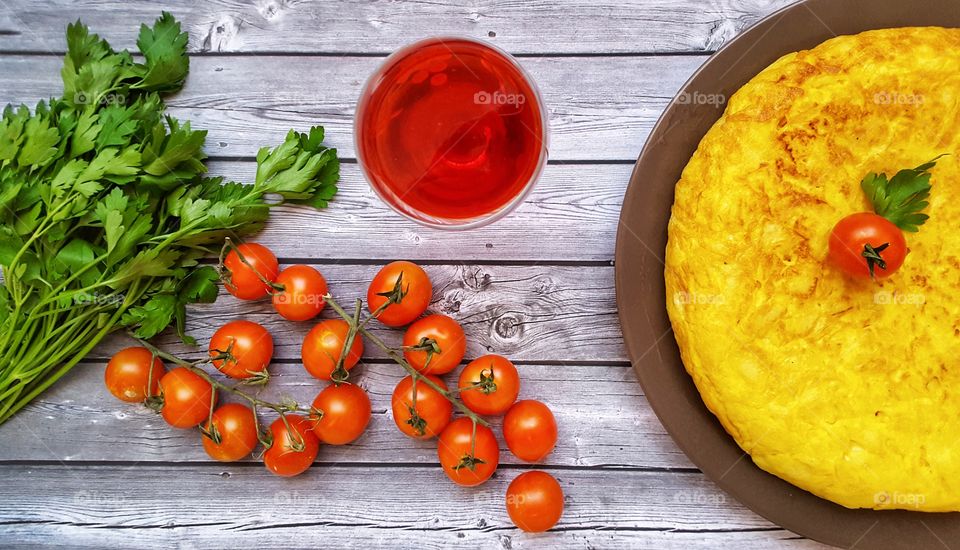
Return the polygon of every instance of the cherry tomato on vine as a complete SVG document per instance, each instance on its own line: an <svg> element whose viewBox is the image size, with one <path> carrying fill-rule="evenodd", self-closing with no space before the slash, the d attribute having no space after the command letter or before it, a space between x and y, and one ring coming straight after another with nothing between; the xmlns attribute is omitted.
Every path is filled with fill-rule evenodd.
<svg viewBox="0 0 960 550"><path fill-rule="evenodd" d="M270 432L272 436L272 444L264 453L263 460L267 469L278 476L287 477L295 476L307 470L313 463L319 451L320 442L312 430L312 423L305 417L293 414L286 414L287 424L280 417L270 425Z"/></svg>
<svg viewBox="0 0 960 550"><path fill-rule="evenodd" d="M322 411L322 417L313 423L313 431L323 443L334 445L343 445L353 442L364 432L370 420L372 408L370 400L366 392L357 385L346 383L338 385L332 384L323 389L313 401L313 407Z"/></svg>
<svg viewBox="0 0 960 550"><path fill-rule="evenodd" d="M468 364L461 372L458 385L461 399L466 406L476 413L484 415L499 415L505 413L514 403L519 395L520 385L520 379L516 367L507 359L498 355L487 355L476 359Z"/></svg>
<svg viewBox="0 0 960 550"><path fill-rule="evenodd" d="M851 277L863 279L882 279L890 276L901 267L908 251L904 234L894 223L879 215L867 212L861 212L844 217L834 227L829 238L829 256L832 262Z"/></svg>
<svg viewBox="0 0 960 550"><path fill-rule="evenodd" d="M107 364L105 371L105 385L112 395L125 402L143 402L148 396L157 395L159 391L159 381L167 373L162 361L158 358L154 357L151 351L146 348L138 346L124 349L114 354ZM153 367L151 373L151 363Z"/></svg>
<svg viewBox="0 0 960 550"><path fill-rule="evenodd" d="M388 302L389 295L394 292L399 278L402 298L399 302L388 306L376 317L384 324L391 327L404 326L412 322L424 312L428 306L432 297L432 284L427 274L420 266L408 261L397 261L386 265L375 275L368 289L367 302L369 310L374 313L381 307Z"/></svg>
<svg viewBox="0 0 960 550"><path fill-rule="evenodd" d="M340 319L322 321L312 328L304 339L301 350L301 356L303 364L308 373L316 378L330 381L340 357L343 353L350 324ZM363 355L364 349L361 336L357 334L345 359L344 368L348 371L354 367Z"/></svg>
<svg viewBox="0 0 960 550"><path fill-rule="evenodd" d="M263 297L270 291L270 287L263 279L272 282L277 278L279 270L278 260L271 250L264 246L256 243L243 243L238 245L226 255L222 264L226 271L224 277L224 285L227 290L236 297L245 300L255 300ZM239 256L242 255L247 264Z"/></svg>
<svg viewBox="0 0 960 550"><path fill-rule="evenodd" d="M503 434L509 450L519 459L529 462L536 462L541 460L551 452L555 446L558 434L556 421L551 411L544 403L534 400L522 400L517 402L508 410L503 423Z"/></svg>
<svg viewBox="0 0 960 550"><path fill-rule="evenodd" d="M215 431L221 442L216 443L212 437L205 434L201 436L204 449L211 458L223 462L231 462L239 460L249 455L258 445L257 428L253 410L249 407L238 403L228 403L217 408L212 415L212 422L206 423L204 427L207 433L212 435Z"/></svg>
<svg viewBox="0 0 960 550"><path fill-rule="evenodd" d="M292 265L282 270L274 282L284 287L284 291L275 291L272 300L275 310L283 317L292 321L305 321L316 317L323 309L325 305L323 297L328 291L328 286L326 280L320 272L312 267L305 265Z"/></svg>
<svg viewBox="0 0 960 550"><path fill-rule="evenodd" d="M416 383L416 404L414 408L413 378L409 376L402 379L396 386L392 396L392 411L394 420L399 430L410 437L418 439L428 439L436 436L450 423L453 407L448 399L421 380ZM448 386L438 377L427 374L427 378L446 391ZM415 409L416 417L412 414Z"/></svg>
<svg viewBox="0 0 960 550"><path fill-rule="evenodd" d="M193 428L208 418L212 402L217 402L214 388L207 380L185 367L177 367L170 371L160 379L160 391L163 397L161 414L165 421L172 426L180 428Z"/></svg>
<svg viewBox="0 0 960 550"><path fill-rule="evenodd" d="M512 481L507 490L506 497L506 506L508 514L515 525L525 531L530 532L544 532L553 527L559 520L562 515L564 506L564 497L562 489L556 479L548 473L541 471L529 471L520 475Z"/></svg>
<svg viewBox="0 0 960 550"><path fill-rule="evenodd" d="M463 358L466 351L466 338L463 330L459 323L448 316L439 314L433 314L415 321L406 331L403 338L404 356L411 365L419 371L428 374L445 374L453 371Z"/></svg>
<svg viewBox="0 0 960 550"><path fill-rule="evenodd" d="M482 484L493 475L499 463L499 447L495 435L489 427L477 424L475 435L476 440L474 445L474 424L470 418L461 417L452 421L442 432L438 441L438 456L444 471L451 480L460 485L467 486L474 486Z"/></svg>
<svg viewBox="0 0 960 550"><path fill-rule="evenodd" d="M243 320L236 320L224 325L213 334L209 346L209 351L211 358L229 351L232 358L213 361L213 365L227 376L237 379L249 378L265 371L271 361L274 349L272 336L264 327L254 322Z"/></svg>

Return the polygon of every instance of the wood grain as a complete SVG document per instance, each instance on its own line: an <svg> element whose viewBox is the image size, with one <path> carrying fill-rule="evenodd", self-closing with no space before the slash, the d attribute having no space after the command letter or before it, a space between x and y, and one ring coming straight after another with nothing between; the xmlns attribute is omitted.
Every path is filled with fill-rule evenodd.
<svg viewBox="0 0 960 550"><path fill-rule="evenodd" d="M362 258L369 261L403 259L436 261L518 263L543 265L538 271L547 272L549 264L579 262L612 262L619 212L625 187L632 169L631 165L548 165L532 193L516 211L492 225L466 231L443 231L429 230L396 214L373 193L356 164L343 164L341 171L340 193L330 208L321 212L301 207L280 207L256 239L287 258L307 258L327 262L350 258ZM210 162L210 173L238 181L250 181L256 171L254 162Z"/></svg>
<svg viewBox="0 0 960 550"><path fill-rule="evenodd" d="M276 478L259 466L184 465L175 467L134 464L117 466L7 466L9 480L0 486L0 522L7 531L6 542L34 543L63 530L92 543L114 540L97 537L102 532L124 533L123 545L130 544L127 535L156 543L159 533L175 534L177 538L199 546L219 535L234 543L247 547L259 541L275 546L280 539L295 547L338 546L344 541L359 543L365 539L376 545L419 547L420 537L435 545L443 535L447 544L510 548L514 545L572 544L578 547L641 546L657 541L674 544L715 542L713 531L726 538L731 530L763 532L766 543L783 542L791 536L741 507L697 473L608 472L602 475L577 471L551 470L566 489L566 510L555 535L526 535L514 528L504 512L503 494L516 471L500 470L490 482L478 488L461 488L447 482L440 470L431 466L364 468L318 467L295 479ZM664 537L677 531L686 535L676 539ZM366 533L358 542L352 529ZM286 537L278 538L276 530L285 530Z"/></svg>
<svg viewBox="0 0 960 550"><path fill-rule="evenodd" d="M82 363L64 380L0 428L0 461L88 462L94 461L165 462L199 462L210 461L200 444L198 431L173 429L146 407L121 402L108 393L103 383L103 363ZM673 443L645 401L630 367L586 366L566 364L520 365L523 398L536 398L548 403L557 419L561 435L556 449L545 461L551 466L616 469L694 468ZM392 364L365 364L351 379L369 392L374 412L370 426L357 442L344 447L324 446L318 460L321 464L383 464L388 463L437 464L436 442L420 442L407 438L396 429L390 410L391 391L403 375L400 367ZM308 376L300 364L282 364L271 367L275 377L261 395L275 401L285 395L307 406L325 384ZM500 418L491 418L492 427L501 440L503 464L519 464L502 443ZM449 385L455 385L459 371L445 377ZM276 416L268 411L260 416L267 423ZM65 429L64 419L69 419L70 429Z"/></svg>
<svg viewBox="0 0 960 550"><path fill-rule="evenodd" d="M627 362L617 318L611 267L430 265L424 266L434 285L433 301L428 311L451 315L463 325L467 338L467 358L497 352L520 362L544 362L559 361L596 363ZM296 323L285 320L276 314L269 300L250 302L238 300L221 289L218 303L193 306L188 313L187 331L200 342L208 342L214 331L228 319L243 318L260 323L273 334L276 359L299 359L302 340L314 323ZM368 285L380 265L320 265L332 292L341 305L352 304L356 298L365 298ZM180 344L174 334L168 332L154 341L172 352L195 356L198 352ZM94 358L105 358L130 342L126 337L117 335L90 354ZM401 332L374 322L371 331L394 345L400 345ZM370 345L364 354L368 358L385 358L383 352ZM336 314L326 310L320 317L331 318Z"/></svg>
<svg viewBox="0 0 960 550"><path fill-rule="evenodd" d="M115 335L55 387L0 428L0 547L62 546L96 548L245 547L536 548L822 548L745 510L701 475L674 445L648 406L625 355L616 317L611 265L620 203L636 156L663 107L708 54L752 22L790 0L470 0L393 1L171 0L163 3L190 31L191 71L185 90L170 99L170 113L207 130L211 173L249 182L257 148L279 142L288 129L322 124L345 160L340 195L328 212L280 207L258 239L287 260L318 265L343 303L363 294L368 280L384 261L400 258L423 261L435 284L434 309L463 320L470 344L468 357L495 351L517 360L523 379L522 396L548 401L557 416L562 436L544 468L558 477L566 494L566 514L555 532L527 535L510 525L502 505L507 483L524 468L503 449L503 466L487 485L468 491L450 484L437 467L434 444L407 440L396 431L387 404L400 372L371 347L356 380L370 392L375 410L370 428L355 445L323 448L317 465L298 479L275 479L252 460L230 466L210 462L200 448L197 432L171 429L149 411L114 400L102 386L103 359L131 341ZM482 38L517 54L542 91L551 118L551 162L531 197L512 215L487 228L455 233L426 230L392 213L370 191L353 159L352 116L363 81L389 51L417 39L440 33ZM133 48L138 24L154 19L162 8L154 2L0 0L0 104L36 101L59 93L65 25L81 17L117 48ZM266 303L242 303L224 295L218 305L192 308L188 329L203 342L225 321L240 316L265 323L277 339L275 378L265 392L309 401L322 385L305 374L298 360L300 340L310 325L281 322ZM203 353L176 345L167 333L156 342L193 358ZM400 335L377 330L394 343Z"/></svg>
<svg viewBox="0 0 960 550"><path fill-rule="evenodd" d="M354 108L364 82L382 60L368 57L255 56L251 57L196 57L191 60L191 72L184 89L168 100L171 115L190 121L194 128L208 129L207 152L214 157L253 157L261 146L278 144L291 128L304 129L317 124L325 126L329 140L344 158L354 158L352 128ZM529 58L519 60L531 74L543 96L550 118L550 159L554 161L635 161L649 132L671 97L707 57L695 56L581 58L577 57ZM59 56L0 56L0 103L25 103L32 106L39 100L63 93L59 73L63 61Z"/></svg>
<svg viewBox="0 0 960 550"><path fill-rule="evenodd" d="M195 52L260 52L387 53L409 42L430 35L460 35L488 40L511 52L530 54L559 53L611 53L712 51L753 21L788 4L790 0L671 0L569 1L531 0L520 2L505 0L386 2L352 1L295 2L280 0L259 0L255 2L168 0L162 6L181 20L191 36L190 49ZM141 22L149 22L158 16L161 7L148 2L130 3L58 0L40 3L27 0L4 0L0 14L0 51L62 51L65 47L63 32L66 24L81 18L118 48L135 48L135 34Z"/></svg>

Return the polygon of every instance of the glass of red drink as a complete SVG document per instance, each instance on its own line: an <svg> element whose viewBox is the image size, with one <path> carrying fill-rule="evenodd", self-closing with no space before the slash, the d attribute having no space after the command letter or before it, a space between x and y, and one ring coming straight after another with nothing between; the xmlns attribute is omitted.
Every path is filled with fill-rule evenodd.
<svg viewBox="0 0 960 550"><path fill-rule="evenodd" d="M358 161L373 189L392 209L422 224L442 228L467 228L489 223L514 209L532 189L547 159L547 117L540 94L530 77L510 55L489 44L471 39L442 37L423 40L407 46L390 55L365 84L356 110L355 137Z"/></svg>

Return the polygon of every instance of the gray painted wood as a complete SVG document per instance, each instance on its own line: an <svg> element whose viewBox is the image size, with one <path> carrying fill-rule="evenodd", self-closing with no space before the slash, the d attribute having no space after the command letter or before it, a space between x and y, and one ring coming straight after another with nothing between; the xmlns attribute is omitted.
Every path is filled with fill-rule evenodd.
<svg viewBox="0 0 960 550"><path fill-rule="evenodd" d="M486 39L514 53L586 53L683 52L712 50L760 17L790 3L786 0L659 0L654 2L639 0L568 0L561 2L546 0L491 0L411 2L379 2L360 0L337 2L300 2L277 0L196 2L191 0L173 0L161 5L182 20L191 34L192 52L365 52L387 53L417 38L433 35L461 35ZM28 0L4 0L5 8L0 16L0 50L60 51L65 48L62 29L79 17L90 20L95 30L117 47L136 48L130 30L156 17L162 6L148 2L134 3L58 0L39 3Z"/></svg>
<svg viewBox="0 0 960 550"><path fill-rule="evenodd" d="M152 412L113 400L102 386L103 359L130 341L115 335L53 389L0 429L0 546L139 547L199 547L594 548L819 548L742 508L703 477L678 450L650 410L626 358L617 323L611 266L618 212L634 159L665 103L711 51L759 17L786 4L787 0L681 0L563 1L531 0L298 2L283 0L164 1L191 34L192 72L184 91L170 100L171 113L209 130L210 172L245 181L252 177L254 151L281 139L288 129L323 124L342 157L352 159L351 117L363 80L390 50L423 36L446 33L484 38L516 54L538 82L550 112L552 161L535 192L513 215L487 228L457 233L430 231L400 219L372 196L355 164L345 163L340 197L327 212L280 208L259 238L286 260L317 264L342 302L361 295L380 262L398 258L422 260L437 286L432 308L463 320L470 342L469 357L492 350L517 360L524 381L522 396L548 401L560 422L561 440L543 467L561 479L568 510L557 531L531 536L514 529L503 511L503 493L521 466L503 449L504 466L486 486L468 490L451 485L436 466L434 445L410 440L396 432L387 405L400 371L373 350L355 378L374 399L374 417L368 432L352 446L322 449L317 465L301 478L275 479L253 460L231 465L212 463L200 449L196 432L169 429ZM152 20L162 7L152 2L0 0L0 103L37 100L57 93L65 24L81 17L117 47L132 47L138 23ZM309 326L280 322L266 303L242 303L225 296L218 305L191 309L190 329L202 342L222 323L239 315L265 323L277 339L275 378L266 392L308 400L322 387L298 365L298 340ZM198 354L163 334L157 343L191 357Z"/></svg>
<svg viewBox="0 0 960 550"><path fill-rule="evenodd" d="M310 209L281 207L258 238L259 242L283 251L289 257L335 261L343 258L388 259L402 258L422 260L468 262L522 262L544 264L563 262L612 262L623 188L633 168L630 164L607 165L548 165L532 193L517 210L495 224L467 231L432 231L398 216L373 193L356 164L344 164L336 206L319 213ZM253 162L210 162L210 172L238 181L250 181L256 169Z"/></svg>
<svg viewBox="0 0 960 550"><path fill-rule="evenodd" d="M345 158L353 158L352 124L354 108L366 77L382 62L381 58L288 56L268 57L193 57L188 87L168 100L171 115L190 120L194 127L207 129L209 152L213 156L254 157L259 147L281 141L291 127L303 129L316 124L324 124L330 141ZM702 56L658 56L654 57L571 57L525 58L519 60L537 82L550 115L550 158L554 160L635 160L649 132L667 102L706 57ZM30 103L62 93L60 56L0 56L0 98L6 101Z"/></svg>
<svg viewBox="0 0 960 550"><path fill-rule="evenodd" d="M103 386L103 363L84 363L71 372L67 381L53 389L0 429L0 461L86 462L119 460L134 462L203 462L209 460L199 443L198 431L171 429L153 412L139 405L119 402ZM566 364L528 365L518 365L522 378L522 397L540 399L549 404L557 419L561 435L557 447L547 460L551 466L615 469L694 468L672 442L641 395L641 390L630 367L607 367ZM391 363L360 366L352 379L368 391L373 405L373 418L367 432L354 444L342 447L324 446L317 460L323 464L342 463L382 464L387 462L436 464L436 442L420 442L403 437L397 430L390 411L391 393L402 375L401 368ZM307 406L325 384L308 377L300 364L281 364L270 367L275 377L262 395L274 398L288 396ZM520 464L504 447L502 463ZM493 429L501 440L501 418L491 418ZM72 430L64 430L63 418L69 418ZM264 413L261 418L270 422L276 415ZM445 378L452 384L457 376L451 375Z"/></svg>
<svg viewBox="0 0 960 550"><path fill-rule="evenodd" d="M189 547L203 546L203 541L222 548L225 544L250 546L259 541L272 546L316 547L337 546L337 540L419 549L421 544L472 545L489 548L540 547L550 543L579 547L643 547L659 544L681 548L692 542L706 548L725 540L740 546L728 531L734 529L755 546L771 547L793 537L744 509L697 473L551 471L568 490L565 514L555 534L526 535L512 527L503 507L505 489L516 471L503 469L482 488L464 488L448 483L441 472L431 466L315 467L296 479L275 478L261 466L209 465L158 466L145 464L126 464L115 466L8 466L9 480L0 486L0 524L23 535L21 540L40 541L67 528L76 534L78 526L87 526L77 543L100 544L118 542L123 545L182 541ZM111 531L123 534L121 539L108 536ZM354 529L362 533L354 540Z"/></svg>
<svg viewBox="0 0 960 550"><path fill-rule="evenodd" d="M463 325L468 340L467 357L475 357L488 353L499 353L517 361L610 363L627 361L617 320L611 267L547 266L495 266L432 265L424 267L434 283L434 299L428 311L450 314ZM222 291L217 304L191 306L187 331L204 344L227 319L242 318L261 323L274 336L275 358L299 359L302 339L314 324L309 322L296 323L285 320L276 314L270 301L243 302ZM352 304L356 298L365 297L368 284L380 265L345 265L331 264L318 266L329 281L330 290L341 305ZM176 335L168 333L155 340L165 348L188 356L197 356L188 346L179 345ZM93 357L107 357L130 342L118 334L93 353ZM371 330L386 341L399 345L403 332L373 323ZM370 358L385 358L384 352L371 345L364 355ZM332 317L333 312L326 312L320 317Z"/></svg>

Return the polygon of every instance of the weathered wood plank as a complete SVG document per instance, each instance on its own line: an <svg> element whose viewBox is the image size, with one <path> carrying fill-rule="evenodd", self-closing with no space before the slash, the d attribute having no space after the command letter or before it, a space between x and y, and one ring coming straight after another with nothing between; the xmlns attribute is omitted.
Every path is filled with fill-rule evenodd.
<svg viewBox="0 0 960 550"><path fill-rule="evenodd" d="M364 81L382 60L368 57L201 57L191 59L191 74L183 91L169 100L170 113L208 131L207 151L212 156L253 157L261 146L278 143L290 128L303 129L319 123L327 128L328 139L346 159L354 156L352 132L354 108ZM706 58L698 56L659 56L655 57L528 58L520 60L540 87L550 115L550 158L554 160L631 160L637 157L648 134L667 102ZM4 56L0 58L0 105L8 102L34 104L37 100L62 94L59 56Z"/></svg>
<svg viewBox="0 0 960 550"><path fill-rule="evenodd" d="M488 535L495 544L500 535L522 540L526 538L510 522L503 505L506 487L519 471L501 468L487 484L473 488L456 487L434 466L358 468L336 466L316 467L293 479L276 478L261 466L187 465L176 467L139 464L124 466L5 466L0 487L0 522L29 522L41 530L45 523L119 532L179 529L180 533L223 533L240 542L244 536L270 533L275 529L298 526L303 536L324 533L327 526L373 528L395 533L410 530L446 531L451 542L457 539L451 534L462 531ZM735 502L698 473L669 473L556 470L549 469L565 489L565 513L557 529L588 534L588 530L691 531L773 529L772 525ZM328 540L323 546L341 546ZM278 540L273 546L287 546Z"/></svg>
<svg viewBox="0 0 960 550"><path fill-rule="evenodd" d="M34 548L41 542L68 540L72 548L119 548L128 547L169 549L171 540L189 540L191 548L219 548L229 544L231 548L264 547L306 548L315 546L425 550L440 550L454 547L499 550L557 548L567 550L583 549L626 550L645 548L691 550L725 548L748 550L779 549L823 549L827 547L780 529L749 531L686 532L618 529L556 531L546 534L527 534L517 531L467 530L445 531L405 529L385 529L374 526L338 526L282 527L237 533L227 532L216 526L199 526L120 530L49 522L38 524L20 522L3 526L5 537L13 545Z"/></svg>
<svg viewBox="0 0 960 550"><path fill-rule="evenodd" d="M82 461L197 462L210 461L200 445L200 436L196 431L173 429L145 407L120 402L108 393L103 383L103 363L84 363L75 368L68 377L0 428L0 461ZM569 365L520 365L523 398L537 398L551 405L561 431L557 447L546 463L568 467L639 468L694 468L669 437L645 401L631 368ZM367 390L373 404L373 418L365 434L353 445L340 447L324 446L317 460L324 463L436 463L436 443L409 440L396 429L390 410L391 391L402 376L401 368L392 364L369 364L358 370L352 379ZM325 384L308 376L298 363L273 366L274 378L261 394L274 400L286 395L308 405ZM503 446L502 463L520 463ZM493 428L500 438L501 418L491 418ZM450 385L455 384L459 370L445 377ZM276 416L266 411L261 417L269 422Z"/></svg>
<svg viewBox="0 0 960 550"><path fill-rule="evenodd" d="M789 0L717 0L706 4L693 0L565 1L535 0L520 2L501 0L414 2L372 2L357 0L346 2L288 2L280 0L245 2L238 0L205 1L177 0L164 2L163 7L178 17L191 34L190 51L239 52L388 52L414 40L428 35L458 35L486 39L514 53L607 53L711 51L757 19L789 3ZM117 47L135 48L135 33L141 22L149 22L159 15L160 6L149 3L126 3L60 0L40 3L27 0L5 0L0 11L0 51L62 51L65 47L63 32L66 24L80 18Z"/></svg>
<svg viewBox="0 0 960 550"><path fill-rule="evenodd" d="M549 165L533 191L516 211L491 225L466 231L445 231L429 229L409 221L389 209L370 189L356 164L343 164L339 195L329 208L321 212L301 207L280 207L256 239L286 257L309 258L326 261L342 258L362 258L372 260L397 259L468 262L479 261L567 262L574 261L613 261L618 214L632 165ZM251 181L255 172L254 162L210 162L210 172L238 181Z"/></svg>
<svg viewBox="0 0 960 550"><path fill-rule="evenodd" d="M627 361L617 318L612 267L431 265L424 267L434 284L433 302L428 311L449 314L463 325L467 338L467 358L476 357L488 353L498 353L519 361L620 362ZM238 300L222 289L218 303L193 306L188 313L188 332L204 345L216 329L230 319L243 318L263 324L275 338L275 358L299 359L302 340L314 323L296 323L285 320L275 313L269 300L250 302ZM355 298L366 298L366 288L380 265L330 265L319 266L327 279L333 294L341 304L350 304ZM105 358L130 342L125 336L116 335L95 351L91 357ZM181 345L174 334L166 333L155 340L158 344L178 353L197 355L191 348ZM402 332L373 322L370 328L384 340L399 346ZM369 358L386 358L381 351L370 345L364 355ZM320 317L331 318L336 314L326 310Z"/></svg>

